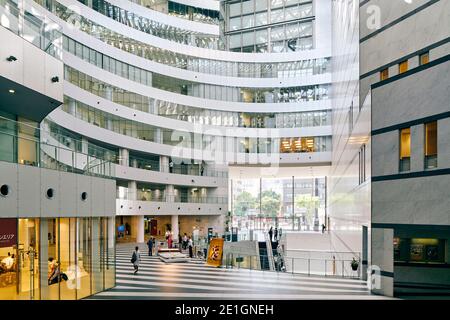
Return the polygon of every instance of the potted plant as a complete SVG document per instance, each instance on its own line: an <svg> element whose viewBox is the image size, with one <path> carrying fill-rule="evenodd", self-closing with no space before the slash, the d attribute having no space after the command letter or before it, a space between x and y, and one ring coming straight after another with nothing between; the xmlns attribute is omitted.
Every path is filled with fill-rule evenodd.
<svg viewBox="0 0 450 320"><path fill-rule="evenodd" d="M357 271L359 266L359 262L353 258L351 262L351 267L353 271Z"/></svg>

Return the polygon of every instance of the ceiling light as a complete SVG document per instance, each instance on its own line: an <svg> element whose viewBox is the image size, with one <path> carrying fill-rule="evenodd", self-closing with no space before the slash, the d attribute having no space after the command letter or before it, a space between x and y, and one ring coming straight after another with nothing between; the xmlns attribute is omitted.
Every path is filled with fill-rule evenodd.
<svg viewBox="0 0 450 320"><path fill-rule="evenodd" d="M9 93L14 94L15 92L15 90L11 89L9 89Z"/></svg>

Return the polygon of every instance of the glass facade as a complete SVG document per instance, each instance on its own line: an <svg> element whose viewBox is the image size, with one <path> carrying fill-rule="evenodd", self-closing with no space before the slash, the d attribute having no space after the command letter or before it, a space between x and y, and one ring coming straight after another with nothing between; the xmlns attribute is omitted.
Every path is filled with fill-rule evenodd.
<svg viewBox="0 0 450 320"><path fill-rule="evenodd" d="M303 74L303 69L312 70L307 66L311 62L297 61L293 61L277 63L262 63L232 62L199 58L183 54L177 53L134 40L106 28L78 15L66 7L58 3L51 5L42 5L68 23L80 23L80 30L114 47L155 62L179 68L210 74L214 74L228 76L251 77L279 77L287 75L294 77ZM327 69L329 65L329 57L324 57ZM319 71L322 61L317 64Z"/></svg>
<svg viewBox="0 0 450 320"><path fill-rule="evenodd" d="M83 298L115 286L115 217L92 217L62 218L0 218L0 227L2 234L8 236L9 241L0 241L0 300L73 300Z"/></svg>
<svg viewBox="0 0 450 320"><path fill-rule="evenodd" d="M245 52L257 52L261 53L270 52L276 53L285 52L292 52L313 49L314 45L314 21L313 2L302 0L288 0L284 1L280 0L237 0L224 1L221 7L222 14L224 18L225 34L225 40L227 47L230 51Z"/></svg>
<svg viewBox="0 0 450 320"><path fill-rule="evenodd" d="M232 218L232 225L244 233L250 230L268 230L271 226L281 228L284 230L312 230L319 231L319 226L325 222L326 216L326 178L309 178L288 177L284 178L237 179L230 180L232 199L231 198Z"/></svg>

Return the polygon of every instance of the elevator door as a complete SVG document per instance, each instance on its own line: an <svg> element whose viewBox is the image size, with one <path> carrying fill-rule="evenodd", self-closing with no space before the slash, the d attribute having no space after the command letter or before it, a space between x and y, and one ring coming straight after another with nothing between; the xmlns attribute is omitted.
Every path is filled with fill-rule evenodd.
<svg viewBox="0 0 450 320"><path fill-rule="evenodd" d="M150 234L153 236L157 236L157 220L153 219L150 222Z"/></svg>

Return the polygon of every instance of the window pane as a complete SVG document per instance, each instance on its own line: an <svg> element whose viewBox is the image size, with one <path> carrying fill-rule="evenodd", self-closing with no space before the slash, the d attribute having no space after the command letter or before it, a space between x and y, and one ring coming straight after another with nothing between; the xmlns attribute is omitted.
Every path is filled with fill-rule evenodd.
<svg viewBox="0 0 450 320"><path fill-rule="evenodd" d="M433 122L425 125L426 133L426 156L435 155L437 154L437 122Z"/></svg>

